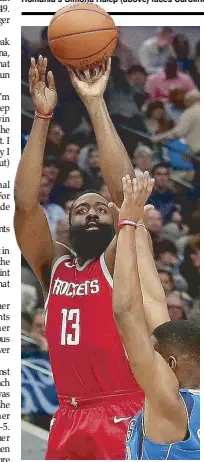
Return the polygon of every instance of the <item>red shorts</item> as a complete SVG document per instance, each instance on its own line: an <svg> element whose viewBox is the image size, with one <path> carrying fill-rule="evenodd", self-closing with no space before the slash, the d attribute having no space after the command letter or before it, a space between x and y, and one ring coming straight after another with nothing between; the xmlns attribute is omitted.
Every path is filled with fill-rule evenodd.
<svg viewBox="0 0 204 462"><path fill-rule="evenodd" d="M106 396L103 394L97 397L87 399L77 400L77 406L72 405L70 398L59 397L60 407L54 416L49 437L46 460L125 460L125 442L128 423L143 406L143 393L139 392L135 393L122 393Z"/></svg>

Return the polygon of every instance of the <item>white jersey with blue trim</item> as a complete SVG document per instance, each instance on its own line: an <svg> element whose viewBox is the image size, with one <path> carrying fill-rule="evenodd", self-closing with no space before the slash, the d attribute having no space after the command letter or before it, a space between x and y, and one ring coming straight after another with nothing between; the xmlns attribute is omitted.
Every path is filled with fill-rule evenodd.
<svg viewBox="0 0 204 462"><path fill-rule="evenodd" d="M143 422L143 411L139 412L134 419L131 420L128 427L126 442L126 460L200 460L200 390L181 389L180 392L186 407L188 415L188 434L185 440L169 444L161 444L152 442L145 436Z"/></svg>

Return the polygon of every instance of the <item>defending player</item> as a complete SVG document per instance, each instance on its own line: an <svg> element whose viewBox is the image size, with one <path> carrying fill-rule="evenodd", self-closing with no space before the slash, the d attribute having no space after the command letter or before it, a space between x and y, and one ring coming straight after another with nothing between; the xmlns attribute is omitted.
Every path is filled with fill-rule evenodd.
<svg viewBox="0 0 204 462"><path fill-rule="evenodd" d="M145 403L143 411L139 412L129 424L127 435L127 446L126 459L143 460L189 460L200 459L200 394L199 390L200 362L200 338L199 325L189 321L163 322L166 318L166 304L163 305L163 317L160 309L161 321L160 325L156 325L150 338L145 317L135 243L142 233L147 244L146 231L144 227L136 227L152 184L147 173L139 177L138 184L135 178L132 182L128 174L123 180L124 200L119 215L119 229L114 276L113 304L115 321L128 355L129 361L133 372L145 394ZM151 253L147 245L143 255L146 260L146 273L150 284L158 286L160 284L158 276L156 282L156 271ZM155 311L159 300L155 296Z"/></svg>

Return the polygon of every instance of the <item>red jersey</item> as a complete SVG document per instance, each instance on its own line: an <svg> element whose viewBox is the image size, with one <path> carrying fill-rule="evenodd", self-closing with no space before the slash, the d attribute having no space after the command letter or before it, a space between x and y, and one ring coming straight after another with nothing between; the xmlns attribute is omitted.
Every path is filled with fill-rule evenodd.
<svg viewBox="0 0 204 462"><path fill-rule="evenodd" d="M117 331L113 317L112 298L112 279L105 264L104 255L98 259L92 260L80 267L74 257L64 256L58 259L53 268L49 293L46 305L46 333L52 370L58 395L72 397L89 397L106 393L125 391L126 392L141 391L131 371L122 342Z"/></svg>

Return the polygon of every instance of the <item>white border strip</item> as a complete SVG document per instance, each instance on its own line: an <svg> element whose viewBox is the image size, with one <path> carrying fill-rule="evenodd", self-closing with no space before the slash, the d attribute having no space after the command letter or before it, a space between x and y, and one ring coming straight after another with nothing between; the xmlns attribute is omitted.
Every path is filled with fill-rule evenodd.
<svg viewBox="0 0 204 462"><path fill-rule="evenodd" d="M100 260L101 268L105 277L107 281L111 287L112 289L113 287L113 280L111 275L108 269L106 264L105 259L104 253L103 253L100 258Z"/></svg>
<svg viewBox="0 0 204 462"><path fill-rule="evenodd" d="M34 425L29 423L22 420L21 423L21 427L22 431L23 431L39 438L47 442L48 440L49 432L46 431Z"/></svg>

